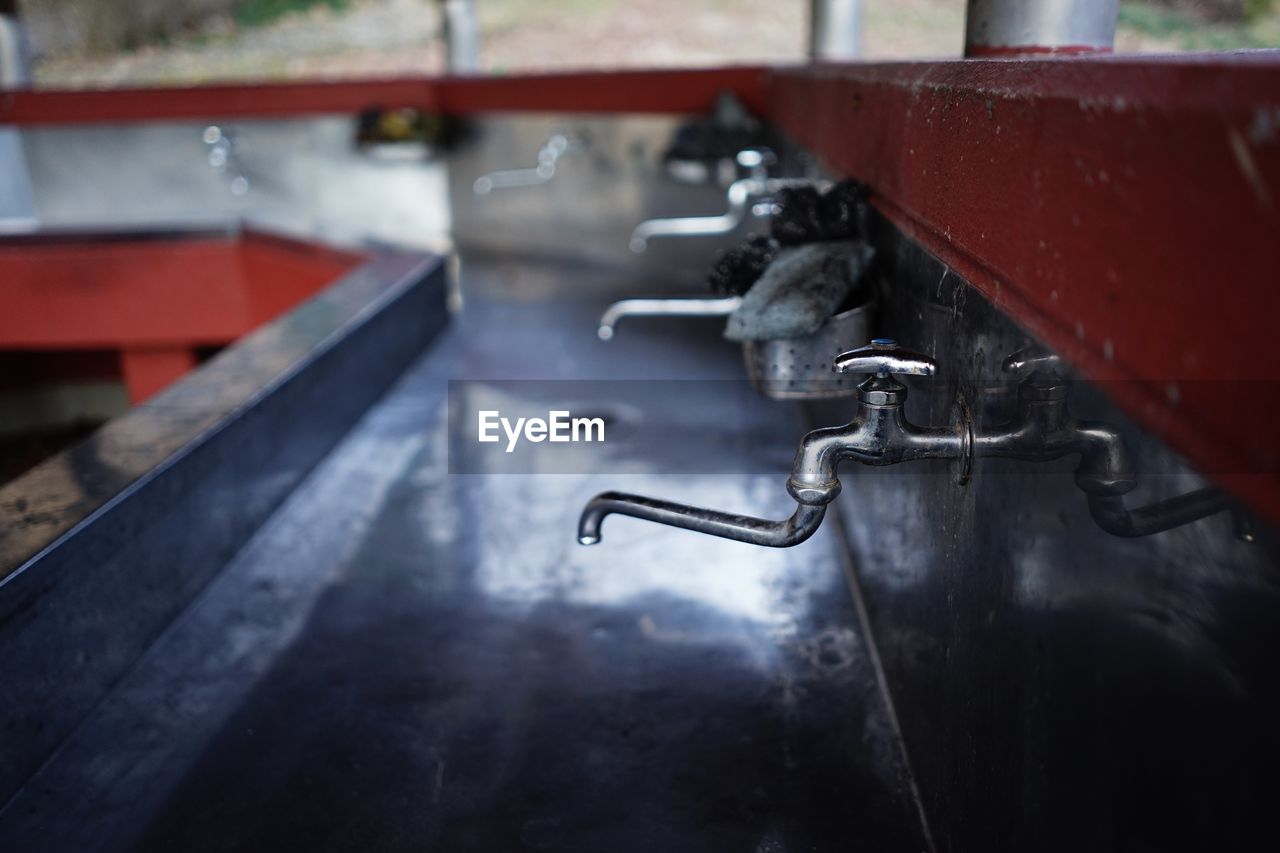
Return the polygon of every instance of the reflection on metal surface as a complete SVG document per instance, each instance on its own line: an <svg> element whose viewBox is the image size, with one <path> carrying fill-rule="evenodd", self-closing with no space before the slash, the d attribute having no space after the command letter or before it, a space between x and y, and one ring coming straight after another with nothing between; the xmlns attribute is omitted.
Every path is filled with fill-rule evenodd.
<svg viewBox="0 0 1280 853"><path fill-rule="evenodd" d="M223 218L246 219L287 233L352 245L381 244L443 250L449 226L448 177L442 160L385 161L372 159L364 148L352 145L358 122L356 115L326 115L293 119L239 119L233 124L236 135L235 163L250 185L247 195L233 195L228 184L235 176L215 171L208 162L209 147L202 137L210 123L190 120L24 127L22 136L35 194L36 212L44 226L93 228L104 222L150 228L159 223L177 225Z"/></svg>
<svg viewBox="0 0 1280 853"><path fill-rule="evenodd" d="M609 306L599 319L597 334L600 340L608 341L614 337L618 323L625 317L649 316L702 317L726 317L741 305L741 296L722 297L631 298L618 301Z"/></svg>
<svg viewBox="0 0 1280 853"><path fill-rule="evenodd" d="M724 549L715 541L637 525L610 531L616 550L579 550L563 536L579 498L604 485L603 475L451 476L443 433L446 380L470 375L557 380L619 376L722 377L739 370L734 353L711 336L658 337L645 330L605 348L591 330L600 279L568 268L522 269L519 280L550 283L512 298L510 263L487 269L467 263L467 307L435 345L349 432L214 579L0 814L0 849L218 853L234 848L365 850L697 850L923 849L895 745L840 570L834 539L819 535L805 550ZM653 489L683 452L734 459L741 453L713 429L736 409L722 391L743 383L714 383L691 418L690 439L658 460L623 453L608 462L628 489ZM747 503L772 513L790 500L760 475L728 475L689 482L692 497L711 503ZM769 433L782 453L799 421L789 409L755 406L737 418ZM311 387L327 401L352 384L341 375ZM636 352L659 349L641 375ZM343 371L362 361L335 356L329 367Z"/></svg>

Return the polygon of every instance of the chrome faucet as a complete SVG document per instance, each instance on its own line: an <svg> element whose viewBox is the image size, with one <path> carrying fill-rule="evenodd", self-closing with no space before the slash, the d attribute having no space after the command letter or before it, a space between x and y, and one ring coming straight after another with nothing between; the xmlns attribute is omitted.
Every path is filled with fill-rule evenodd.
<svg viewBox="0 0 1280 853"><path fill-rule="evenodd" d="M1215 489L1204 489L1129 511L1123 499L1138 483L1121 435L1105 423L1075 420L1068 411L1068 386L1061 376L1056 356L1027 350L1006 358L1003 370L1020 379L1018 411L1009 423L978 432L964 407L958 406L951 427L920 427L907 420L904 409L908 389L895 376L933 376L937 364L926 356L905 350L889 339L874 339L870 345L838 355L832 365L835 372L871 374L857 388L857 410L845 426L813 430L803 437L786 486L798 506L789 519L777 521L733 514L616 492L604 492L589 501L580 518L578 536L581 544L599 543L601 523L608 514L621 514L758 545L789 548L811 537L824 517L826 507L839 493L838 465L847 459L873 466L885 466L918 459L952 459L958 463L961 483L968 480L975 456L1006 457L1030 461L1046 461L1073 454L1081 456L1074 481L1087 495L1092 516L1105 531L1120 536L1140 536L1160 532L1228 508L1226 498Z"/></svg>
<svg viewBox="0 0 1280 853"><path fill-rule="evenodd" d="M1005 457L1029 461L1048 461L1078 453L1081 459L1075 475L1076 485L1088 495L1113 496L1125 494L1137 485L1137 478L1126 447L1119 433L1107 423L1075 420L1069 413L1069 385L1063 377L1059 357L1034 348L1016 352L1003 361L1002 371L1021 381L1018 387L1018 409L1013 421L991 431L980 431L975 440L975 455Z"/></svg>
<svg viewBox="0 0 1280 853"><path fill-rule="evenodd" d="M583 142L561 133L555 133L550 136L537 153L537 165L532 167L507 169L492 171L480 176L473 183L473 193L478 196L487 195L495 190L536 186L547 183L555 176L558 164L561 158L578 150L583 147Z"/></svg>
<svg viewBox="0 0 1280 853"><path fill-rule="evenodd" d="M844 427L813 430L802 439L786 488L799 505L788 520L775 521L732 514L615 492L605 492L589 501L580 519L578 538L581 544L599 543L601 522L608 514L622 514L744 542L775 547L789 547L807 540L818 529L828 504L840 493L837 465L846 458L877 466L922 458L952 458L962 456L968 443L966 429L926 429L908 423L902 411L907 389L893 377L897 375L934 375L937 365L927 357L901 349L892 340L876 339L871 345L840 354L832 366L836 372L873 374L858 387L858 404L854 418Z"/></svg>
<svg viewBox="0 0 1280 853"><path fill-rule="evenodd" d="M813 186L822 189L832 186L830 181L810 178L768 178L767 169L773 155L768 150L746 149L735 155L736 163L747 170L748 174L730 184L726 191L727 210L721 214L706 216L678 217L644 220L634 229L629 242L631 251L638 254L646 251L650 240L657 237L700 236L726 234L732 232L745 218L751 198L788 188ZM753 213L763 216L770 216L776 211L772 202L763 202L751 208Z"/></svg>
<svg viewBox="0 0 1280 853"><path fill-rule="evenodd" d="M731 295L719 297L642 297L625 299L612 303L602 315L598 324L597 335L602 340L608 341L614 337L617 325L623 318L641 316L698 317L727 317L739 308L742 296Z"/></svg>
<svg viewBox="0 0 1280 853"><path fill-rule="evenodd" d="M1099 526L1115 536L1134 537L1149 535L1180 526L1229 508L1227 497L1218 489L1204 488L1130 510L1123 497L1137 486L1138 480L1124 441L1112 426L1099 422L1074 420L1068 412L1068 385L1061 375L1059 357L1032 348L1010 355L1002 365L1004 372L1024 379L1019 387L1019 412L1012 429L977 437L977 455L1008 457L1036 461L1053 459L1079 452L1081 460L1075 475L1076 485L1086 493L1091 515Z"/></svg>

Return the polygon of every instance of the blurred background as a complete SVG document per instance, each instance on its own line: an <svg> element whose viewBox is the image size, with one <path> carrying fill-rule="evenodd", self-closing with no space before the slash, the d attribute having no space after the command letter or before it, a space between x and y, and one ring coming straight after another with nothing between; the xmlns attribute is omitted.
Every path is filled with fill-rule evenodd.
<svg viewBox="0 0 1280 853"><path fill-rule="evenodd" d="M0 9L16 5L26 24L35 85L44 87L185 84L229 80L334 77L441 72L445 66L441 19L442 0L0 0ZM481 43L479 71L493 73L570 68L689 66L735 63L800 61L805 58L808 0L480 0L476 3ZM1121 3L1116 41L1117 52L1156 52L1280 47L1280 4L1275 0L1151 0ZM867 0L863 7L863 54L872 59L960 56L964 31L964 0Z"/></svg>

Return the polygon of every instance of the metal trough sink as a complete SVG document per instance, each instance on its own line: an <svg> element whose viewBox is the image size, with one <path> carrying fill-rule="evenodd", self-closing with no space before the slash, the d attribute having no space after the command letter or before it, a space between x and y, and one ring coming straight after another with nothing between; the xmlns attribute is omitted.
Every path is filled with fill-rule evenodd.
<svg viewBox="0 0 1280 853"><path fill-rule="evenodd" d="M850 843L914 851L921 844L903 769L845 581L839 537L826 531L801 550L774 552L619 523L609 551L577 548L571 530L582 498L619 479L637 489L700 490L705 501L755 507L784 499L776 474L802 425L795 409L735 405L748 386L736 353L711 335L633 335L607 346L593 335L600 301L635 286L573 265L467 261L465 310L446 328L444 264L438 257L378 252L326 289L1 491L0 718L6 745L0 759L0 849L215 850L789 849ZM472 475L457 470L447 448L452 379L481 390L494 377L543 388L548 406L585 381L615 384L622 378L683 382L700 403L680 410L680 435L572 473ZM747 455L721 429L728 417L754 440ZM718 469L714 476L677 474L689 458ZM672 429L665 414L649 428Z"/></svg>

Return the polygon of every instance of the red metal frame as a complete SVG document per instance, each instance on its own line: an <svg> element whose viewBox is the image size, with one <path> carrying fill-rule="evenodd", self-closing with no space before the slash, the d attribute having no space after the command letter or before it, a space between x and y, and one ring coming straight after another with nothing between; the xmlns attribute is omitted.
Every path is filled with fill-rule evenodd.
<svg viewBox="0 0 1280 853"><path fill-rule="evenodd" d="M1225 55L960 61L677 71L557 74L526 77L421 79L93 92L14 92L0 95L0 123L37 124L350 112L373 106L415 106L457 114L503 111L690 113L708 109L717 93L729 88L823 158L833 171L869 182L877 206L892 220L1090 378L1126 380L1106 387L1128 412L1207 472L1275 518L1280 518L1276 403L1263 385L1248 393L1225 393L1222 380L1277 381L1280 367L1270 335L1280 308L1271 257L1280 233L1280 51Z"/></svg>
<svg viewBox="0 0 1280 853"><path fill-rule="evenodd" d="M1067 357L1088 377L1107 381L1103 386L1131 415L1233 491L1280 519L1279 354L1273 341L1280 305L1274 257L1280 235L1280 53L1253 56L952 62L813 68L774 72L768 82L769 115L837 171L869 182L880 210L1026 328Z"/></svg>
<svg viewBox="0 0 1280 853"><path fill-rule="evenodd" d="M516 77L407 77L349 81L87 90L16 90L0 93L0 124L45 125L190 119L265 118L359 112L366 109L411 107L457 115L500 111L521 112L699 113L710 109L720 91L733 90L752 110L763 108L764 67L736 67L686 70L561 73Z"/></svg>

